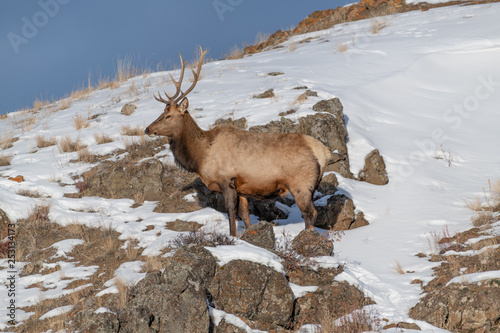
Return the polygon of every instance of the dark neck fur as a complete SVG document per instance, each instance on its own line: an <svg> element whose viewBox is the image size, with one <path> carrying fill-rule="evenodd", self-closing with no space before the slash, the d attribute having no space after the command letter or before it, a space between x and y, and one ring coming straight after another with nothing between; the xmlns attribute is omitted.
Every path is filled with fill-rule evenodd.
<svg viewBox="0 0 500 333"><path fill-rule="evenodd" d="M193 119L187 111L183 116L183 128L180 135L171 137L170 146L175 158L175 162L181 167L190 172L194 172L198 173L206 151L209 140L207 133L200 128Z"/></svg>

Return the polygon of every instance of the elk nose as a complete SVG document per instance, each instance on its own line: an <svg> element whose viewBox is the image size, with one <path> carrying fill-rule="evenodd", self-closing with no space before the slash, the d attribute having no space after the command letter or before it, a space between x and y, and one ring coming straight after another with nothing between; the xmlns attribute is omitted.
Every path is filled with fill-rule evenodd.
<svg viewBox="0 0 500 333"><path fill-rule="evenodd" d="M148 126L145 130L145 134L147 135L151 132L150 131Z"/></svg>

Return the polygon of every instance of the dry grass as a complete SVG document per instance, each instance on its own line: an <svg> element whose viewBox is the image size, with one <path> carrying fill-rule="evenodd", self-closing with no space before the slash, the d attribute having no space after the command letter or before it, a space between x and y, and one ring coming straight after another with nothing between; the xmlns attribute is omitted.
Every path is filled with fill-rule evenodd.
<svg viewBox="0 0 500 333"><path fill-rule="evenodd" d="M480 211L471 217L472 224L476 227L487 227L498 220L498 217L494 216L493 212L491 211Z"/></svg>
<svg viewBox="0 0 500 333"><path fill-rule="evenodd" d="M74 142L69 135L57 141L57 145L61 153L75 152L86 147L86 146L81 143L79 139L76 139Z"/></svg>
<svg viewBox="0 0 500 333"><path fill-rule="evenodd" d="M405 274L405 271L404 270L398 261L396 261L394 266L395 270L398 274L403 274L401 275Z"/></svg>
<svg viewBox="0 0 500 333"><path fill-rule="evenodd" d="M30 131L38 121L38 115L37 113L30 110L26 110L28 111L19 111L15 113L14 114L11 118L11 124L15 129L20 130L24 132Z"/></svg>
<svg viewBox="0 0 500 333"><path fill-rule="evenodd" d="M72 162L89 163L95 163L99 161L100 159L101 158L97 155L91 154L87 148L86 147L79 150L78 151L78 155L77 159L72 161Z"/></svg>
<svg viewBox="0 0 500 333"><path fill-rule="evenodd" d="M83 117L82 115L78 114L74 116L73 117L73 125L76 130L81 130L79 129L87 128L90 124L89 118L87 117Z"/></svg>
<svg viewBox="0 0 500 333"><path fill-rule="evenodd" d="M118 82L123 82L129 79L138 75L140 71L139 70L134 64L134 60L133 58L129 56L125 56L122 60L122 58L118 58L117 61L117 67L116 78Z"/></svg>
<svg viewBox="0 0 500 333"><path fill-rule="evenodd" d="M42 98L38 99L38 97L33 103L33 111L38 111L44 107L45 106L49 105L51 103L47 100L43 100Z"/></svg>
<svg viewBox="0 0 500 333"><path fill-rule="evenodd" d="M231 49L228 55L227 53L224 58L227 59L232 60L239 59L244 58L242 57L246 54L243 51L243 49L239 47L235 44Z"/></svg>
<svg viewBox="0 0 500 333"><path fill-rule="evenodd" d="M58 102L58 110L63 110L68 109L71 105L71 100L68 98L64 99L63 99Z"/></svg>
<svg viewBox="0 0 500 333"><path fill-rule="evenodd" d="M143 127L139 126L132 127L131 125L123 125L121 128L121 133L122 135L133 136L145 136L144 129Z"/></svg>
<svg viewBox="0 0 500 333"><path fill-rule="evenodd" d="M472 200L467 200L466 203L467 208L471 210L477 213L471 217L471 221L475 227L489 227L491 223L497 222L500 218L498 214L500 211L500 180L494 181L488 180L488 189L483 188L483 199L479 196Z"/></svg>
<svg viewBox="0 0 500 333"><path fill-rule="evenodd" d="M0 166L6 166L10 165L12 158L13 157L9 154L0 154Z"/></svg>
<svg viewBox="0 0 500 333"><path fill-rule="evenodd" d="M115 285L118 290L118 303L117 305L119 309L123 309L125 308L127 304L130 291L130 286L126 284L123 280L116 278L114 280Z"/></svg>
<svg viewBox="0 0 500 333"><path fill-rule="evenodd" d="M288 50L289 52L293 52L297 49L298 45L298 43L297 42L293 42L289 44Z"/></svg>
<svg viewBox="0 0 500 333"><path fill-rule="evenodd" d="M375 34L381 31L381 30L389 25L389 23L386 18L377 18L375 19L371 19L370 24L370 32L373 34Z"/></svg>
<svg viewBox="0 0 500 333"><path fill-rule="evenodd" d="M19 195L34 198L41 198L46 197L36 190L32 190L25 188L27 189L21 189L16 192Z"/></svg>
<svg viewBox="0 0 500 333"><path fill-rule="evenodd" d="M17 139L16 137L15 139L12 133L7 133L7 134L0 136L0 149L4 150L12 147L14 142L18 140Z"/></svg>
<svg viewBox="0 0 500 333"><path fill-rule="evenodd" d="M94 139L95 139L97 144L103 144L113 142L113 141L110 137L103 133L95 133L94 135Z"/></svg>
<svg viewBox="0 0 500 333"><path fill-rule="evenodd" d="M46 139L44 136L39 134L40 135L35 136L35 140L39 148L43 148L55 145L57 144L57 141L53 138Z"/></svg>
<svg viewBox="0 0 500 333"><path fill-rule="evenodd" d="M336 52L338 53L342 53L347 51L348 49L348 45L345 43L341 41L336 44Z"/></svg>
<svg viewBox="0 0 500 333"><path fill-rule="evenodd" d="M93 90L94 92L94 88L89 84L87 87L83 86L79 89L71 91L70 97L71 99L79 101L84 99L88 98L88 97Z"/></svg>

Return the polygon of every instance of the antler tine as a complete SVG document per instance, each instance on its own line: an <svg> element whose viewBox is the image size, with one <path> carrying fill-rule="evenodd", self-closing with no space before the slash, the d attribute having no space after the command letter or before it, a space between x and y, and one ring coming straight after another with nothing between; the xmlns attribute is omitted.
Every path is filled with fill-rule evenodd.
<svg viewBox="0 0 500 333"><path fill-rule="evenodd" d="M181 63L181 72L180 77L178 81L175 81L175 80L171 74L169 72L169 75L173 83L176 88L176 93L172 96L167 96L173 101L175 101L175 99L181 92L181 86L183 79L185 70L185 66L187 62L188 61L184 62L181 54L179 51L179 55Z"/></svg>
<svg viewBox="0 0 500 333"><path fill-rule="evenodd" d="M198 62L198 67L196 72L191 68L193 75L193 82L191 86L184 92L178 97L175 99L175 103L177 103L184 98L187 94L193 90L199 78L199 74L200 74L203 63L204 57L207 51L207 50L204 51L200 45L200 52L201 52L199 61ZM183 70L184 68L184 63L183 65Z"/></svg>
<svg viewBox="0 0 500 333"><path fill-rule="evenodd" d="M158 101L166 104L170 104L170 98L169 101L164 100L161 96L160 92L159 91L158 94L159 98L153 93L155 99ZM166 93L167 98L169 98L169 97Z"/></svg>

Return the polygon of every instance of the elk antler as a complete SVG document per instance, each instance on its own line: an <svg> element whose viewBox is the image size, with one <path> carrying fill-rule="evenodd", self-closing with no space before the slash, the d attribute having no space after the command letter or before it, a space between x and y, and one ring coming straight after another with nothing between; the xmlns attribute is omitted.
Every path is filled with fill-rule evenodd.
<svg viewBox="0 0 500 333"><path fill-rule="evenodd" d="M199 78L199 76L205 55L207 51L204 51L200 45L200 59L199 59L196 72L191 68L193 75L193 82L191 86L184 92L181 91L181 85L183 80L186 62L184 62L181 54L179 53L181 64L181 72L179 80L175 81L172 75L169 73L171 79L176 88L176 92L173 96L169 96L164 90L165 95L168 100L166 100L161 97L160 92L158 92L159 98L154 94L154 98L158 101L166 104L175 105L190 93L194 88Z"/></svg>

